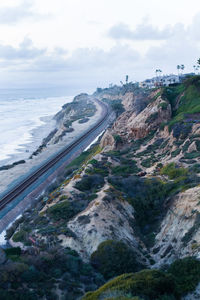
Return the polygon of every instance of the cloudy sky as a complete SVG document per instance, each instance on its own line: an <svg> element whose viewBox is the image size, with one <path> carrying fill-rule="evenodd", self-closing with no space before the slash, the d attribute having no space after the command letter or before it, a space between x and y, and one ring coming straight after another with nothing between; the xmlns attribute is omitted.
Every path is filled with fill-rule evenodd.
<svg viewBox="0 0 200 300"><path fill-rule="evenodd" d="M165 74L175 72L177 64L185 64L185 72L190 72L200 55L200 0L171 0L165 1L155 0L15 0L0 0L0 88L59 87L66 87L71 94L77 91L93 91L97 86L104 87L111 83L119 83L128 74L131 81L138 81L155 75L155 69L160 68Z"/></svg>

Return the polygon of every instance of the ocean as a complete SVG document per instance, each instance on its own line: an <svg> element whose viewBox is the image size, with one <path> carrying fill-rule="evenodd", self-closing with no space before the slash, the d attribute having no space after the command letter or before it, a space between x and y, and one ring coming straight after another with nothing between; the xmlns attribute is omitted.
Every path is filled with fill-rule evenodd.
<svg viewBox="0 0 200 300"><path fill-rule="evenodd" d="M55 122L52 117L60 110L65 103L69 103L73 100L73 96L65 96L64 91L51 89L46 90L26 89L0 89L0 166L13 163L14 162L23 159L27 159L33 151L35 151L42 141L55 127Z"/></svg>

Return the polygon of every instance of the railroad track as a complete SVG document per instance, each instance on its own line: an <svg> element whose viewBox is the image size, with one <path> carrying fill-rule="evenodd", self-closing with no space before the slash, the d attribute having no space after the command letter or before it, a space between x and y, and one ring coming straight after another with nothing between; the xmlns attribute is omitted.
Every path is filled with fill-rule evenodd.
<svg viewBox="0 0 200 300"><path fill-rule="evenodd" d="M18 196L25 190L41 176L45 173L64 157L78 145L85 139L90 136L91 133L101 126L108 117L110 111L107 105L104 104L98 100L96 100L103 108L103 116L99 122L88 131L85 133L83 135L70 145L64 149L54 157L45 163L39 168L28 176L27 177L27 178L22 181L12 189L5 195L0 199L0 210L2 209L15 198Z"/></svg>

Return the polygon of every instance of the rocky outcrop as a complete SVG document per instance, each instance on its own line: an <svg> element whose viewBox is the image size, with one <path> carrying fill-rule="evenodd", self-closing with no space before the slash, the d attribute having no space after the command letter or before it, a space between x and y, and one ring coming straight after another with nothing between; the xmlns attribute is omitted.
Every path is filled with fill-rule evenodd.
<svg viewBox="0 0 200 300"><path fill-rule="evenodd" d="M124 112L121 116L115 123L113 127L115 131L122 136L126 136L129 141L133 139L144 138L150 131L155 130L159 127L159 125L170 120L171 116L171 105L166 102L159 96L155 101L151 102L138 114L134 110L130 115L130 112Z"/></svg>
<svg viewBox="0 0 200 300"><path fill-rule="evenodd" d="M98 198L91 202L85 210L79 214L72 220L68 222L68 227L73 233L75 237L58 236L62 241L62 246L69 247L75 250L81 255L83 259L88 260L90 256L97 248L100 243L106 240L116 240L124 242L133 248L137 249L140 242L136 235L132 226L134 219L133 214L133 210L132 206L125 201L116 200L112 201L112 199L108 198L106 191L109 187L109 185L105 185L103 189L98 193Z"/></svg>
<svg viewBox="0 0 200 300"><path fill-rule="evenodd" d="M196 151L197 151L196 142L195 141L193 142L192 143L188 148L188 151L186 152L190 153Z"/></svg>
<svg viewBox="0 0 200 300"><path fill-rule="evenodd" d="M111 130L107 130L105 134L103 136L100 143L101 148L104 148L106 150L112 150L115 146L115 141Z"/></svg>
<svg viewBox="0 0 200 300"><path fill-rule="evenodd" d="M146 137L152 130L157 130L161 124L166 122L170 120L171 116L171 105L162 98L159 94L160 90L158 90L153 92L149 95L145 97L142 93L137 94L129 93L125 94L122 98L122 102L126 111L119 116L116 121L113 125L112 129L106 132L104 137L102 145L104 146L104 140L106 146L109 145L113 148L113 141L107 136L115 135L119 135L126 143L138 139Z"/></svg>
<svg viewBox="0 0 200 300"><path fill-rule="evenodd" d="M200 188L199 186L178 194L174 199L172 205L168 209L167 213L161 225L160 231L156 237L156 242L152 250L152 254L157 266L167 263L172 263L175 259L180 258L187 256L191 256L195 255L200 258L199 256L200 246Z"/></svg>

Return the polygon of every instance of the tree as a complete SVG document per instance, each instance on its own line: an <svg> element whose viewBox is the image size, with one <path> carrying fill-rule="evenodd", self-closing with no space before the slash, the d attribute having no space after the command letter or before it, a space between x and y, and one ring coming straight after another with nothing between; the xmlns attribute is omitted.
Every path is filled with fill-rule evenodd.
<svg viewBox="0 0 200 300"><path fill-rule="evenodd" d="M181 66L179 65L177 65L178 75L179 77L179 71L181 68Z"/></svg>
<svg viewBox="0 0 200 300"><path fill-rule="evenodd" d="M97 93L101 93L103 89L98 87L96 90Z"/></svg>
<svg viewBox="0 0 200 300"><path fill-rule="evenodd" d="M200 66L196 65L193 65L195 75L198 70L199 70Z"/></svg>
<svg viewBox="0 0 200 300"><path fill-rule="evenodd" d="M91 258L91 262L94 267L107 279L109 279L113 277L124 273L135 272L145 266L139 264L137 260L137 256L135 252L125 244L122 242L112 240L108 240L101 243L98 247L96 251L92 253Z"/></svg>
<svg viewBox="0 0 200 300"><path fill-rule="evenodd" d="M124 108L121 102L120 100L120 102L116 100L115 99L115 103L114 101L111 105L112 108L115 112L117 116L117 117L122 113L124 112Z"/></svg>
<svg viewBox="0 0 200 300"><path fill-rule="evenodd" d="M162 71L161 69L156 69L155 74L156 72L156 77L160 76L158 74L160 73L161 75Z"/></svg>
<svg viewBox="0 0 200 300"><path fill-rule="evenodd" d="M181 70L183 71L185 68L186 67L182 64L180 67Z"/></svg>

